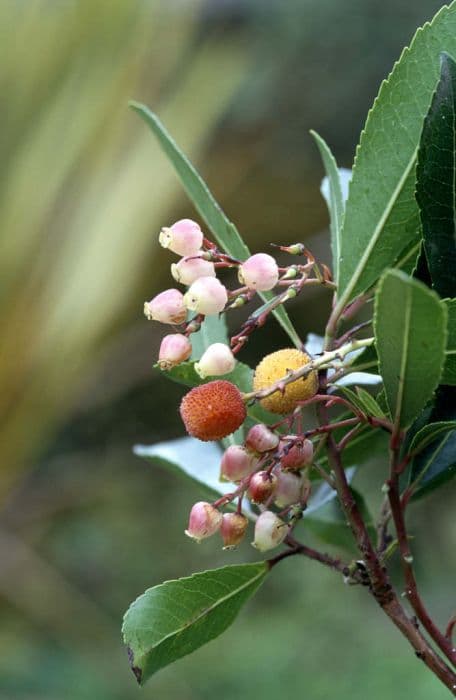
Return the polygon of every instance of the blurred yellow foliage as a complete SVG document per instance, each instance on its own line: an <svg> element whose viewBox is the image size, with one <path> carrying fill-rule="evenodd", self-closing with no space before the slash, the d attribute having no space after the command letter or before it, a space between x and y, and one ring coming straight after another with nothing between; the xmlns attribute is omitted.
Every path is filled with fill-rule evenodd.
<svg viewBox="0 0 456 700"><path fill-rule="evenodd" d="M0 69L3 102L0 144L2 171L0 182L0 300L2 324L0 359L0 493L2 497L15 477L46 444L71 409L80 382L104 340L113 332L151 263L158 229L167 222L171 207L182 190L144 125L126 108L131 97L150 103L187 153L197 161L199 151L239 85L245 65L245 53L239 46L196 35L199 2L180 3L109 0L62 2L35 0L23 3L12 0L0 3L0 25L2 29L2 57Z"/></svg>

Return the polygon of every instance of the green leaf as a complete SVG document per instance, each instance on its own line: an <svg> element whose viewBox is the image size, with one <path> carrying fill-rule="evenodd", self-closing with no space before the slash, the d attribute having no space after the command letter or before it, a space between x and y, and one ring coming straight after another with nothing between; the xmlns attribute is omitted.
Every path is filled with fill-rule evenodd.
<svg viewBox="0 0 456 700"><path fill-rule="evenodd" d="M191 334L192 354L192 358L196 359L200 359L206 349L213 343L223 343L229 345L228 331L227 329L226 318L224 314L216 315L206 316L199 331Z"/></svg>
<svg viewBox="0 0 456 700"><path fill-rule="evenodd" d="M151 461L178 475L198 484L207 498L214 500L233 489L233 486L219 481L220 464L222 456L222 451L218 445L212 442L204 443L192 437L184 437L173 440L161 442L150 446L142 445L135 445L133 450L136 455Z"/></svg>
<svg viewBox="0 0 456 700"><path fill-rule="evenodd" d="M448 321L447 328L448 334L445 358L445 363L441 380L441 384L456 385L456 299L446 299L442 301L446 308L448 313Z"/></svg>
<svg viewBox="0 0 456 700"><path fill-rule="evenodd" d="M420 452L431 443L435 441L442 433L446 433L456 429L456 421L440 421L425 426L415 435L408 450L411 453L416 453Z"/></svg>
<svg viewBox="0 0 456 700"><path fill-rule="evenodd" d="M394 268L399 269L409 275L411 275L416 268L422 246L421 233L418 241L414 239L409 243L407 245L393 265Z"/></svg>
<svg viewBox="0 0 456 700"><path fill-rule="evenodd" d="M436 441L428 446L419 456L414 462L410 481L418 486L413 495L413 499L416 500L426 495L432 490L445 483L456 475L456 431L446 432L443 439Z"/></svg>
<svg viewBox="0 0 456 700"><path fill-rule="evenodd" d="M446 341L446 310L435 293L419 282L396 270L390 270L384 274L378 286L375 303L374 326L380 371L384 384L388 405L396 425L403 427L408 427L432 395L439 382L442 371Z"/></svg>
<svg viewBox="0 0 456 700"><path fill-rule="evenodd" d="M157 671L192 652L218 636L230 626L244 604L256 591L264 580L269 570L268 562L229 566L194 574L189 577L168 581L149 589L131 605L125 616L122 629L124 641L128 648L132 670L141 685Z"/></svg>
<svg viewBox="0 0 456 700"><path fill-rule="evenodd" d="M325 504L321 509L310 517L305 517L303 521L303 526L309 530L323 542L327 544L342 548L351 552L356 551L356 543L347 520L338 500L334 499L329 503ZM375 529L374 522L363 496L352 487L351 488L353 495L371 536L375 535Z"/></svg>
<svg viewBox="0 0 456 700"><path fill-rule="evenodd" d="M385 414L383 410L374 397L361 387L356 386L356 391L358 395L359 400L363 402L366 408L369 415L380 418L384 418Z"/></svg>
<svg viewBox="0 0 456 700"><path fill-rule="evenodd" d="M204 181L170 135L156 115L143 104L132 101L129 106L140 115L156 137L164 152L174 167L188 196L211 231L220 247L232 257L242 261L250 256L250 252L233 223L228 218L218 204ZM283 306L279 306L272 312L293 343L300 349L301 342ZM271 292L259 294L265 301L273 297Z"/></svg>
<svg viewBox="0 0 456 700"><path fill-rule="evenodd" d="M360 353L356 357L350 364L350 368L356 368L356 370L363 371L375 374L378 374L378 359L376 350L375 345L371 345L366 348Z"/></svg>
<svg viewBox="0 0 456 700"><path fill-rule="evenodd" d="M359 387L356 387L356 392L346 387L340 387L340 390L351 403L362 412L369 416L372 416L380 418L386 417L383 411L376 401L374 397L365 390Z"/></svg>
<svg viewBox="0 0 456 700"><path fill-rule="evenodd" d="M320 152L321 156L329 183L329 199L328 204L330 220L332 259L333 263L332 266L334 278L336 283L339 275L340 239L344 213L344 202L339 170L335 159L329 147L323 139L315 131L311 130L310 132L314 139Z"/></svg>
<svg viewBox="0 0 456 700"><path fill-rule="evenodd" d="M353 298L373 285L386 267L392 266L404 248L420 237L419 210L414 196L416 156L424 118L428 110L440 71L439 53L444 50L456 54L456 5L454 1L449 7L443 7L429 24L418 30L409 48L404 50L388 79L382 83L379 94L369 114L357 151L342 232L338 308L342 308Z"/></svg>
<svg viewBox="0 0 456 700"><path fill-rule="evenodd" d="M135 454L165 469L198 485L204 497L210 500L216 500L221 496L232 492L234 488L233 484L219 479L220 469L220 464L223 452L217 443L200 441L192 437L184 437L149 445L135 445L133 449ZM248 502L244 502L243 507L244 514L251 519L255 519L254 513ZM228 446L228 441L224 446Z"/></svg>
<svg viewBox="0 0 456 700"><path fill-rule="evenodd" d="M306 508L302 516L306 519L318 512L334 499L337 496L335 490L325 481L321 480L317 488L313 488L311 495ZM352 481L356 472L356 466L353 466L346 469L346 477L349 484Z"/></svg>
<svg viewBox="0 0 456 700"><path fill-rule="evenodd" d="M343 464L346 469L356 465L362 466L376 454L381 454L388 450L388 435L387 431L367 425L363 425L349 442L342 455ZM350 429L345 428L333 431L336 441L340 441ZM319 460L324 468L328 468L328 463L327 456L322 454ZM341 420L352 416L353 414L347 412L337 418Z"/></svg>
<svg viewBox="0 0 456 700"><path fill-rule="evenodd" d="M425 120L418 153L416 197L420 210L423 232L424 247L433 288L443 297L456 297L456 184L455 180L456 164L456 62L444 52L441 56L441 75L428 113Z"/></svg>
<svg viewBox="0 0 456 700"><path fill-rule="evenodd" d="M414 501L421 498L432 490L444 484L456 475L456 429L445 433L427 446L423 450L412 462L409 479L409 483L414 485L415 490L413 496ZM423 412L423 418L432 424L456 421L456 387L442 386L437 389L434 405Z"/></svg>

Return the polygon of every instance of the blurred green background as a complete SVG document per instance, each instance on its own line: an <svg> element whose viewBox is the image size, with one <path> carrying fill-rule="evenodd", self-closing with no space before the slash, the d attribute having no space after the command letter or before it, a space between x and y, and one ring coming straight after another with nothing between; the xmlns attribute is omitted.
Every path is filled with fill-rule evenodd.
<svg viewBox="0 0 456 700"><path fill-rule="evenodd" d="M201 569L257 557L247 543L239 552L226 554L212 540L198 548L183 535L187 513L199 492L131 455L134 442L150 443L183 434L176 412L182 390L165 382L152 368L163 331L142 317L142 302L170 284L169 255L156 243L159 228L182 216L195 216L176 178L145 127L126 105L131 98L149 103L202 172L216 195L255 252L274 242L305 240L310 248L327 261L326 210L318 190L323 171L308 131L312 126L328 140L342 166L350 167L360 129L381 81L418 25L433 15L441 3L428 0L400 4L391 0L78 0L4 0L0 4L1 58L0 291L1 319L0 380L0 698L7 700L128 700L139 697L193 700L304 697L310 700L403 698L405 693L417 700L439 700L448 694L426 671L362 589L346 589L338 578L306 560L284 562L226 635L159 674L141 691L135 685L120 638L121 616L131 601L148 586ZM455 573L455 489L425 499L412 513L418 573L433 612L442 624L451 610ZM314 290L290 309L300 332L321 331L329 299ZM280 331L270 325L257 334L242 358L253 363L264 350L284 343ZM378 506L382 466L372 464L357 475L358 483Z"/></svg>

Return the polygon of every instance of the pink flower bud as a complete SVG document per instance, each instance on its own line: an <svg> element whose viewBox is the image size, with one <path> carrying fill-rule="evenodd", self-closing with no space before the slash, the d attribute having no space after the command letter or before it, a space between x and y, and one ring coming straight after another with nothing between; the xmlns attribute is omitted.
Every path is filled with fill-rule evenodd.
<svg viewBox="0 0 456 700"><path fill-rule="evenodd" d="M246 517L240 513L227 513L223 515L221 527L221 533L223 541L223 549L233 549L241 542L244 537L248 525L248 521Z"/></svg>
<svg viewBox="0 0 456 700"><path fill-rule="evenodd" d="M222 458L220 476L221 480L229 481L235 483L240 481L253 472L257 463L256 457L250 453L243 447L239 445L230 445L225 451Z"/></svg>
<svg viewBox="0 0 456 700"><path fill-rule="evenodd" d="M289 471L283 471L280 469L275 471L277 478L277 486L275 494L274 502L278 507L283 508L293 504L299 503L301 499L303 484L302 476Z"/></svg>
<svg viewBox="0 0 456 700"><path fill-rule="evenodd" d="M311 441L305 438L302 442L298 442L293 445L286 454L281 457L280 463L283 470L300 470L312 463L314 449Z"/></svg>
<svg viewBox="0 0 456 700"><path fill-rule="evenodd" d="M198 542L213 535L220 527L222 522L222 514L213 506L209 503L205 502L196 502L190 512L188 528L185 532L185 534Z"/></svg>
<svg viewBox="0 0 456 700"><path fill-rule="evenodd" d="M163 323L174 324L179 324L185 321L187 314L187 310L184 304L184 298L181 292L176 289L168 289L154 297L152 300L144 304L144 314L148 320L155 320Z"/></svg>
<svg viewBox="0 0 456 700"><path fill-rule="evenodd" d="M203 242L203 234L199 225L195 222L189 219L182 219L173 224L171 227L163 227L159 235L159 242L164 248L168 248L175 253L182 256L192 256L199 252Z"/></svg>
<svg viewBox="0 0 456 700"><path fill-rule="evenodd" d="M279 436L274 433L264 424L256 424L248 432L245 443L247 447L257 452L263 453L274 449L279 445Z"/></svg>
<svg viewBox="0 0 456 700"><path fill-rule="evenodd" d="M213 263L198 257L184 257L177 263L171 265L171 273L174 279L178 282L185 285L191 285L193 282L202 277L215 277L216 275L215 268Z"/></svg>
<svg viewBox="0 0 456 700"><path fill-rule="evenodd" d="M249 288L258 291L266 291L271 289L278 283L279 273L277 263L273 257L264 253L258 253L247 259L239 268L238 275L240 282Z"/></svg>
<svg viewBox="0 0 456 700"><path fill-rule="evenodd" d="M209 277L202 277L195 281L184 296L184 304L189 310L206 315L215 315L223 311L228 299L227 291L217 278Z"/></svg>
<svg viewBox="0 0 456 700"><path fill-rule="evenodd" d="M277 484L277 476L266 471L260 471L254 474L253 474L250 480L247 494L249 498L253 503L258 504L265 503L272 495L275 491Z"/></svg>
<svg viewBox="0 0 456 700"><path fill-rule="evenodd" d="M203 380L208 376L219 376L227 374L233 371L236 361L230 348L223 343L214 343L207 348L199 361L194 366L196 371Z"/></svg>
<svg viewBox="0 0 456 700"><path fill-rule="evenodd" d="M161 342L159 353L159 358L158 363L161 370L168 370L186 360L190 357L192 350L191 344L188 338L181 334L171 334L165 336Z"/></svg>
<svg viewBox="0 0 456 700"><path fill-rule="evenodd" d="M283 542L288 532L288 525L284 522L274 513L270 511L264 511L258 518L255 525L255 532L254 541L252 545L262 552L272 549L276 547Z"/></svg>

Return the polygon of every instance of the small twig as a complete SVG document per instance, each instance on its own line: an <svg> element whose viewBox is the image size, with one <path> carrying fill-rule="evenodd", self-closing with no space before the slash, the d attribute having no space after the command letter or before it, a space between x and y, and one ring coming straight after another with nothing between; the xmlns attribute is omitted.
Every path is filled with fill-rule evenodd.
<svg viewBox="0 0 456 700"><path fill-rule="evenodd" d="M426 609L418 591L413 565L413 556L411 552L405 523L403 507L399 491L399 474L398 470L400 446L399 430L396 426L391 439L391 469L390 478L388 482L388 496L397 535L405 581L405 594L418 618L429 635L452 664L456 665L456 650L446 636L437 628Z"/></svg>
<svg viewBox="0 0 456 700"><path fill-rule="evenodd" d="M337 445L337 449L341 454L345 448L352 438L356 436L356 434L361 426L359 422L356 426L346 433L346 434L339 442Z"/></svg>
<svg viewBox="0 0 456 700"><path fill-rule="evenodd" d="M331 488L335 490L336 488L334 480L330 474L324 470L324 469L319 463L314 461L312 464L312 466L319 474L322 478L324 480L331 486Z"/></svg>
<svg viewBox="0 0 456 700"><path fill-rule="evenodd" d="M290 372L286 375L263 390L246 393L242 396L245 402L255 399L260 399L269 396L277 391L283 391L286 385L307 376L313 371L331 366L331 363L335 360L343 360L345 356L354 350L370 346L374 343L374 337L361 340L355 340L348 343L337 350L325 352L318 357L311 360L310 362L296 370Z"/></svg>
<svg viewBox="0 0 456 700"><path fill-rule="evenodd" d="M346 332L346 333L336 340L334 344L335 348L339 347L345 343L352 338L352 336L359 332L361 330L372 325L372 321L369 320L362 323L358 324Z"/></svg>
<svg viewBox="0 0 456 700"><path fill-rule="evenodd" d="M445 636L451 644L452 640L454 629L456 625L456 614L450 618L450 619L446 628L445 635Z"/></svg>
<svg viewBox="0 0 456 700"><path fill-rule="evenodd" d="M377 525L377 550L379 555L383 555L387 548L392 538L388 534L388 524L391 518L391 509L390 509L388 496L386 495L383 500Z"/></svg>
<svg viewBox="0 0 456 700"><path fill-rule="evenodd" d="M346 577L350 577L350 569L348 565L344 563L339 559L325 553L322 553L299 542L289 535L285 541L289 548L280 553L268 561L270 568L273 568L277 563L290 556L298 555L303 555L315 561L317 561L330 568L341 573Z"/></svg>

